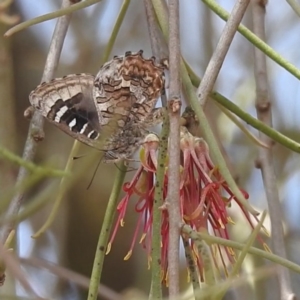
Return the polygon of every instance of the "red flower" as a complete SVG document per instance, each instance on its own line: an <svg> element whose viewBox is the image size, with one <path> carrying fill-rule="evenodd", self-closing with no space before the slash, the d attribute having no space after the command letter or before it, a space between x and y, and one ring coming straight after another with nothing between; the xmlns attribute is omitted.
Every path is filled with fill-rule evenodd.
<svg viewBox="0 0 300 300"><path fill-rule="evenodd" d="M183 222L189 225L196 231L207 231L212 230L215 235L224 238L229 239L229 234L227 229L228 225L233 223L228 215L227 209L233 200L237 203L253 229L253 225L248 213L231 191L226 182L210 158L208 144L201 138L197 138L193 136L184 128L181 129L181 164L180 201L181 213ZM139 215L136 228L129 251L124 259L129 259L133 251L140 229L142 229L142 235L140 242L147 252L149 263L151 260L151 243L153 212L154 193L155 185L155 176L157 165L157 151L159 142L158 138L153 133L147 136L140 152L140 158L141 164L135 175L131 181L124 184L123 189L126 194L118 205L118 221L115 227L108 246L108 253L118 228L118 224L123 225L128 202L133 194L137 195L138 199L135 206L135 210ZM167 256L169 233L168 211L164 208L164 203L162 203L162 223L161 227L162 245L161 252L162 280L165 281L168 267ZM193 242L190 240L190 246L200 273L202 275L202 269L201 256L196 251ZM167 196L168 181L168 175L165 171L163 198ZM234 252L229 248L225 248L226 255L229 261L233 261ZM217 247L224 267L226 266L221 252L221 248ZM248 194L242 190L245 198L248 198Z"/></svg>

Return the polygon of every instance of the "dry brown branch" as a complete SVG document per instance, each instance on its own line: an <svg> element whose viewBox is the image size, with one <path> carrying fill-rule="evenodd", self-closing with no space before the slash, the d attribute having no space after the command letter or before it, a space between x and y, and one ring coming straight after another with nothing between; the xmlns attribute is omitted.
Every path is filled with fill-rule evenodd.
<svg viewBox="0 0 300 300"><path fill-rule="evenodd" d="M0 243L0 256L3 262L11 273L13 277L17 280L28 293L29 295L33 295L36 299L42 299L37 293L34 288L30 282L30 279L28 278L28 274L25 274L24 270L21 269L20 266L17 256L16 258L11 251L9 251L3 247L2 243Z"/></svg>
<svg viewBox="0 0 300 300"><path fill-rule="evenodd" d="M272 148L268 149L260 147L259 149L257 161L256 160L257 167L261 169L264 186L269 209L272 231L272 249L274 253L286 259L286 254L282 220L283 220L282 211L276 181L272 151ZM270 126L272 126L272 121L271 100L269 96L268 77L266 63L266 56L261 51L254 47L254 67L256 87L256 107L258 119ZM263 40L266 40L265 31L265 24L266 1L262 0L253 0L252 6L253 26L253 31L257 36ZM280 267L279 270L278 276L281 298L283 300L297 299L295 295L292 291L289 271L285 268ZM259 137L262 142L272 145L270 138L259 132Z"/></svg>
<svg viewBox="0 0 300 300"><path fill-rule="evenodd" d="M62 17L58 19L53 35L42 78L41 82L48 81L53 78L59 59L64 40L68 27L71 16L67 15ZM35 112L31 121L25 146L24 148L23 157L24 160L33 161L36 151L38 142L43 139L44 135L43 129L43 125L44 121L41 115ZM24 192L20 193L17 193L12 200L6 213L6 217L9 217L17 215L21 206L24 196ZM15 223L11 222L2 227L1 233L1 240L4 242L9 234L10 231L15 228ZM28 177L28 172L25 168L21 167L18 174L16 185L18 185L24 181ZM62 7L66 7L70 5L69 0L62 0Z"/></svg>
<svg viewBox="0 0 300 300"><path fill-rule="evenodd" d="M237 1L227 22L225 26L219 41L208 65L205 72L197 91L197 94L199 99L200 105L204 108L207 101L215 83L223 63L226 55L232 42L233 38L242 19L244 15L250 0L244 0L242 1Z"/></svg>
<svg viewBox="0 0 300 300"><path fill-rule="evenodd" d="M151 46L153 54L158 60L160 60L166 57L166 44L159 29L153 6L151 0L144 0L145 9L146 13L148 28L150 39Z"/></svg>
<svg viewBox="0 0 300 300"><path fill-rule="evenodd" d="M169 179L167 196L169 219L169 235L168 258L169 268L168 266L169 280L169 295L171 299L177 296L179 292L179 244L180 232L179 228L181 219L180 214L179 191L180 175L179 171L180 165L180 123L181 93L180 68L180 55L179 18L179 0L169 1L169 54L170 76L170 81L168 107L170 124L169 153L169 158L168 175Z"/></svg>
<svg viewBox="0 0 300 300"><path fill-rule="evenodd" d="M52 273L65 280L70 281L86 289L88 289L90 279L89 278L68 269L62 267L50 262L41 259L35 258L21 258L20 261L26 264L33 266L37 268L44 268L48 270ZM106 286L100 283L98 290L98 295L108 300L122 300L123 298L117 293L112 290Z"/></svg>

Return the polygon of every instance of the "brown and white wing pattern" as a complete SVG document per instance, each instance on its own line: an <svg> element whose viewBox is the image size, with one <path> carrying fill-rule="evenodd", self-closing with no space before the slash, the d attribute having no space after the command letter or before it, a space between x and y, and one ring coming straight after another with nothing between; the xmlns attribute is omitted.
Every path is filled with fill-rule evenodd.
<svg viewBox="0 0 300 300"><path fill-rule="evenodd" d="M97 108L93 99L92 92L94 81L94 76L87 74L73 74L61 78L57 78L47 83L43 83L30 93L29 98L31 105L41 113L49 121L74 138L82 142L91 146L96 147L95 140L99 137L100 129L100 125Z"/></svg>
<svg viewBox="0 0 300 300"><path fill-rule="evenodd" d="M155 63L155 58L146 59L142 57L143 50L136 53L126 52L124 56L116 56L110 61L104 64L96 76L94 86L93 94L98 110L101 111L100 122L102 126L115 126L109 131L114 132L105 143L105 148L108 152L106 156L109 159L125 158L130 156L136 149L142 141L147 132L146 130L149 126L149 118L164 88L164 67Z"/></svg>
<svg viewBox="0 0 300 300"><path fill-rule="evenodd" d="M129 118L123 118L127 123L130 119L135 121L133 122L142 124L149 115L153 109L164 88L164 66L155 63L155 58L145 59L142 55L143 51L141 49L138 53L126 52L124 56L116 56L110 61L104 64L100 69L95 79L93 94L97 106L102 113L106 112L111 113L129 116ZM105 116L100 124L107 124ZM126 125L121 122L120 125Z"/></svg>
<svg viewBox="0 0 300 300"><path fill-rule="evenodd" d="M164 90L164 66L155 63L155 58L145 59L142 54L143 50L136 53L126 52L124 56L116 56L101 67L96 77L88 74L75 74L55 79L47 83L43 83L30 93L29 99L32 106L36 109L46 118L66 133L82 142L105 152L104 158L105 162L115 162L121 159L126 159L130 157L143 140L151 123L156 124L161 114L154 108L158 99Z"/></svg>

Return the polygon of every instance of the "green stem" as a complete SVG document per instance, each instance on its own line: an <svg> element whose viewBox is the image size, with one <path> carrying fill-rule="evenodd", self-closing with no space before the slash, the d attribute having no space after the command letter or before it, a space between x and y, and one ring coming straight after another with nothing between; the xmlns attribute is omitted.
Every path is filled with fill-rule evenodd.
<svg viewBox="0 0 300 300"><path fill-rule="evenodd" d="M65 8L57 10L57 11L40 16L24 22L17 25L8 30L4 35L5 37L9 37L15 33L25 29L33 25L37 24L56 18L63 16L84 8L95 4L101 1L102 0L87 0L77 3Z"/></svg>
<svg viewBox="0 0 300 300"><path fill-rule="evenodd" d="M130 2L130 0L124 0L117 18L115 23L113 29L112 33L106 47L104 51L102 62L103 63L107 61L109 57L118 34L129 6Z"/></svg>
<svg viewBox="0 0 300 300"><path fill-rule="evenodd" d="M247 242L239 255L237 260L230 274L229 275L228 279L234 279L239 273L245 258L248 253L250 248L254 242L262 226L266 216L266 211L264 211L261 218L259 222L255 228L252 232L250 236L247 240ZM215 300L222 300L230 286L231 286L231 280L229 280L225 286L214 293L215 297L212 298Z"/></svg>
<svg viewBox="0 0 300 300"><path fill-rule="evenodd" d="M292 150L300 154L300 144L272 128L268 126L264 123L253 117L249 114L245 112L241 109L235 104L217 92L212 92L212 98L220 104L225 107L236 115L238 116L253 127L262 132L268 136L275 141Z"/></svg>
<svg viewBox="0 0 300 300"><path fill-rule="evenodd" d="M33 163L29 161L25 160L6 149L0 146L0 157L3 157L9 161L25 168L33 173L35 173L39 174L44 177L48 176L49 177L62 177L70 174L65 171L59 170L50 169L50 168L43 166L45 167L38 166Z"/></svg>
<svg viewBox="0 0 300 300"><path fill-rule="evenodd" d="M73 181L72 178L69 178L63 177L60 182L60 185L58 190L58 194L55 200L52 208L50 213L45 222L39 230L34 234L31 236L35 239L39 237L51 226L55 219L65 195L66 191L70 185ZM71 151L65 168L65 172L71 172L74 163L74 159L73 158L77 152L79 145L80 145L78 141L75 141L74 143Z"/></svg>
<svg viewBox="0 0 300 300"><path fill-rule="evenodd" d="M299 18L300 16L300 7L299 3L295 0L286 0L287 2L298 16Z"/></svg>
<svg viewBox="0 0 300 300"><path fill-rule="evenodd" d="M226 108L221 105L217 102L215 102L216 106L234 123L235 123L238 128L243 132L248 139L258 146L268 149L271 147L268 144L264 143L257 138L252 132L250 132L248 128L246 128L245 124L234 114Z"/></svg>
<svg viewBox="0 0 300 300"><path fill-rule="evenodd" d="M0 226L6 223L13 222L17 224L30 217L35 213L38 211L47 204L51 200L51 196L57 189L57 185L58 187L57 181L53 181L47 188L42 190L37 196L31 199L30 199L29 203L25 205L21 212L16 215L7 216L3 217L0 218ZM2 212L2 207L2 203L3 199L1 199L1 206L0 208ZM10 201L11 197L7 199Z"/></svg>
<svg viewBox="0 0 300 300"><path fill-rule="evenodd" d="M249 114L245 112L235 104L231 101L219 93L215 91L213 91L210 96L217 102L230 111L239 117L243 120L248 124L265 134L275 141L288 148L295 152L300 153L300 144L284 135L272 128L268 126L264 123L253 117ZM199 87L200 79L185 61L185 66L187 69L192 83L195 87Z"/></svg>
<svg viewBox="0 0 300 300"><path fill-rule="evenodd" d="M242 250L245 246L245 244L225 239L218 237L212 236L208 234L196 232L197 231L192 230L190 226L186 225L185 224L182 228L182 232L187 234L191 239L203 239L209 243L215 243L221 245L225 247L230 247L235 249ZM288 260L276 255L271 253L254 247L250 247L248 250L248 253L253 254L258 256L269 260L275 263L283 266L295 272L300 273L300 265L298 265Z"/></svg>
<svg viewBox="0 0 300 300"><path fill-rule="evenodd" d="M195 244L197 247L199 255L201 259L203 265L204 277L205 286L213 286L216 284L215 267L211 256L211 252L210 249L205 241L203 240L197 239L199 240L195 240Z"/></svg>
<svg viewBox="0 0 300 300"><path fill-rule="evenodd" d="M99 237L94 260L90 282L88 294L88 300L96 300L98 295L98 289L101 277L106 250L109 237L113 223L113 220L122 186L125 176L127 168L122 162L118 168L117 174L114 183L110 196L104 218Z"/></svg>
<svg viewBox="0 0 300 300"><path fill-rule="evenodd" d="M247 40L259 49L269 57L297 78L300 79L300 70L293 65L293 64L289 62L283 57L262 40L256 36L256 35L243 25L239 25L238 30ZM221 18L226 21L228 20L230 14L220 6L219 6L215 0L202 0L205 4Z"/></svg>
<svg viewBox="0 0 300 300"><path fill-rule="evenodd" d="M164 2L160 0L152 0L153 7L155 11L158 21L163 33L166 40L168 40L169 31L168 20L168 16L166 16Z"/></svg>
<svg viewBox="0 0 300 300"><path fill-rule="evenodd" d="M151 289L149 299L162 299L161 276L161 217L162 213L160 207L164 203L163 194L164 184L165 168L165 164L167 157L168 146L169 126L169 121L168 116L166 111L164 111L164 121L162 127L158 152L158 164L156 174L156 182L154 195L153 214L152 244L152 263L151 268L152 272Z"/></svg>
<svg viewBox="0 0 300 300"><path fill-rule="evenodd" d="M190 240L186 237L184 236L182 237L183 241L183 245L185 250L185 255L188 267L189 273L189 275L191 279L193 289L193 293L195 298L195 300L200 300L202 299L198 296L198 292L200 289L199 277L198 270L198 266L196 266L195 262L191 248L189 241Z"/></svg>
<svg viewBox="0 0 300 300"><path fill-rule="evenodd" d="M36 173L38 172L34 173L33 173L21 182L16 184L13 188L8 190L9 191L2 191L1 195L0 204L0 214L4 213L5 211L6 217L8 217L7 211L7 207L11 202L11 200L16 194L21 193L23 194L31 188L33 187L39 182L45 178L42 173Z"/></svg>

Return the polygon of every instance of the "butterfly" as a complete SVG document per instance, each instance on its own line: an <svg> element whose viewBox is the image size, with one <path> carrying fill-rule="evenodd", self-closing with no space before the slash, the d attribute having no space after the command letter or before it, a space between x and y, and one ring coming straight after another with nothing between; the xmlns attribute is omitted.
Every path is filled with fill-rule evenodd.
<svg viewBox="0 0 300 300"><path fill-rule="evenodd" d="M96 76L89 74L73 74L54 79L49 82L40 84L30 93L29 98L30 104L49 121L67 134L85 144L100 150L104 151L104 162L116 162L122 159L128 159L135 151L142 142L150 127L161 122L163 113L162 108L155 108L158 98L164 93L165 79L164 69L166 65L156 63L155 58L145 59L142 50L136 53L128 52L121 56L116 56L102 66Z"/></svg>

